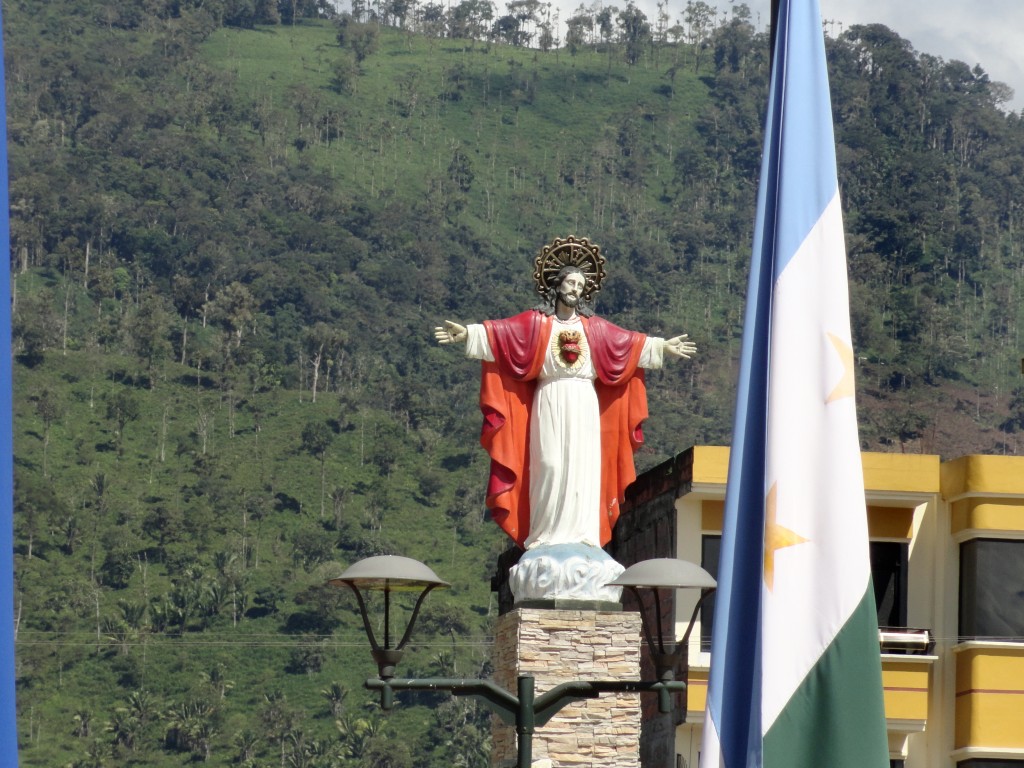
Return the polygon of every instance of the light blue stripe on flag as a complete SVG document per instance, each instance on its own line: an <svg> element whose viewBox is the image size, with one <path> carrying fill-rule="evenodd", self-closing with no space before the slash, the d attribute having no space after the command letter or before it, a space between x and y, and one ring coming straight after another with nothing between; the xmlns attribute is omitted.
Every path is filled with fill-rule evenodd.
<svg viewBox="0 0 1024 768"><path fill-rule="evenodd" d="M774 277L778 278L837 191L834 139L823 35L817 0L781 0L776 29L776 48L773 58L773 75L770 91L756 230L754 251L762 250L774 264Z"/></svg>
<svg viewBox="0 0 1024 768"><path fill-rule="evenodd" d="M837 192L834 145L822 30L817 0L781 0L775 29L776 37L745 318L719 568L702 768L758 768L762 763L761 683L761 627L769 388L771 384L770 344L773 291L778 278Z"/></svg>
<svg viewBox="0 0 1024 768"><path fill-rule="evenodd" d="M0 766L16 768L18 760L14 675L13 542L13 431L10 290L10 273L9 262L0 271L0 295L2 299L0 310L0 458L0 496L3 513L0 525L0 666ZM6 254L10 253L7 154L5 142L0 147L0 241ZM3 78L2 11L0 9L0 83L5 82ZM6 126L6 107L4 93L0 90L0 125Z"/></svg>

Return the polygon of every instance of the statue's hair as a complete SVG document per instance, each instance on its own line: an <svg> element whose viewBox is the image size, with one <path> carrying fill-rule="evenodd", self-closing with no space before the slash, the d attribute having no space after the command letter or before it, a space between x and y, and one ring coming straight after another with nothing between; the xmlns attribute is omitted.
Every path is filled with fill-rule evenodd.
<svg viewBox="0 0 1024 768"><path fill-rule="evenodd" d="M551 281L546 289L542 301L533 308L547 316L555 315L558 292L558 289L567 275L575 273L582 275L586 281L586 274L580 267L572 265L565 265L558 273L555 280ZM586 317L592 317L595 313L588 300L582 294L576 308L577 314Z"/></svg>

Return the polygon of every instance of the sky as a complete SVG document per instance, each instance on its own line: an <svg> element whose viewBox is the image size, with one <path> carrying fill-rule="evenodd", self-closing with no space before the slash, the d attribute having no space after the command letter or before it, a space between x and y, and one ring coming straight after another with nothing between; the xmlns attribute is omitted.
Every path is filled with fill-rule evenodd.
<svg viewBox="0 0 1024 768"><path fill-rule="evenodd" d="M878 23L885 25L907 40L917 52L937 56L947 61L960 60L972 67L979 64L992 80L1003 82L1015 90L1014 99L1006 106L1016 112L1024 108L1024 16L1024 0L820 0L822 19L831 23L829 35L837 36L851 25ZM743 0L751 10L755 24L760 28L766 27L770 9L770 0ZM657 0L636 0L636 4L653 22L657 12ZM669 11L674 21L682 15L686 0L669 0ZM579 6L578 0L559 0L556 4L566 12ZM730 0L704 0L710 4L728 12ZM609 0L609 4L623 6L625 2Z"/></svg>

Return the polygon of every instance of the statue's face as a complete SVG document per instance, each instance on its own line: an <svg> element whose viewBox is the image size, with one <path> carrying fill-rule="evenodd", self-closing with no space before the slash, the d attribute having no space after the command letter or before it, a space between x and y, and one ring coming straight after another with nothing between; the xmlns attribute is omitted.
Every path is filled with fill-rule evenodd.
<svg viewBox="0 0 1024 768"><path fill-rule="evenodd" d="M576 272L572 272L564 277L558 288L558 300L567 307L576 307L582 297L585 286L585 277L581 274Z"/></svg>

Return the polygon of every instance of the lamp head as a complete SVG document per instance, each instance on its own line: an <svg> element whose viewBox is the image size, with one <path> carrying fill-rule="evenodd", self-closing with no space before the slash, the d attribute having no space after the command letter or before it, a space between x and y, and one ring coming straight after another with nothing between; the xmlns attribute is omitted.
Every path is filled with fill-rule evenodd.
<svg viewBox="0 0 1024 768"><path fill-rule="evenodd" d="M654 558L637 563L629 567L615 580L608 585L636 588L676 588L714 589L717 585L715 579L705 569L694 563L674 558Z"/></svg>
<svg viewBox="0 0 1024 768"><path fill-rule="evenodd" d="M634 594L641 609L641 617L651 657L655 665L659 679L670 680L674 678L676 667L681 664L684 670L684 682L687 668L686 646L701 603L717 586L715 579L705 569L694 563L674 558L654 558L637 563L629 567L608 586L620 586L628 589ZM661 625L660 600L660 590L692 588L701 590L701 595L684 635L673 649L666 648ZM643 607L639 589L652 589L654 594L656 630L652 629L650 619Z"/></svg>
<svg viewBox="0 0 1024 768"><path fill-rule="evenodd" d="M449 583L441 579L424 563L405 557L388 555L367 558L354 563L340 576L327 582L331 586L346 586L352 589L356 597L366 633L371 646L371 652L378 665L379 675L384 680L393 678L404 648L409 639L422 602L432 589L450 587ZM419 592L406 628L399 642L392 647L391 638L390 596L392 592ZM384 644L379 644L373 631L362 591L382 591L384 595Z"/></svg>

